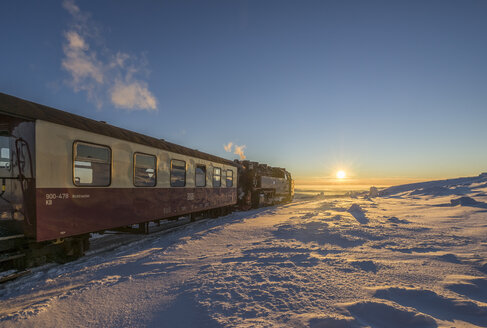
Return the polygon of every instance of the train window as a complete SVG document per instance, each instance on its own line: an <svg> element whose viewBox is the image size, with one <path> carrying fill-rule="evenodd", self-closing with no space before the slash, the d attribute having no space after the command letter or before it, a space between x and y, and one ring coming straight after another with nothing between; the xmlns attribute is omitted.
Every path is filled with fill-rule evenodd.
<svg viewBox="0 0 487 328"><path fill-rule="evenodd" d="M11 166L10 145L10 139L8 136L0 135L0 169L3 169L10 170Z"/></svg>
<svg viewBox="0 0 487 328"><path fill-rule="evenodd" d="M221 185L221 169L219 168L214 168L213 173L213 187L220 187Z"/></svg>
<svg viewBox="0 0 487 328"><path fill-rule="evenodd" d="M196 187L205 187L206 185L206 166L202 165L197 165L195 171L195 183Z"/></svg>
<svg viewBox="0 0 487 328"><path fill-rule="evenodd" d="M177 160L171 160L171 168L170 179L170 183L172 187L184 187L186 183L186 165L185 161Z"/></svg>
<svg viewBox="0 0 487 328"><path fill-rule="evenodd" d="M227 170L226 179L226 187L232 187L233 185L233 171L231 170Z"/></svg>
<svg viewBox="0 0 487 328"><path fill-rule="evenodd" d="M73 181L76 186L106 186L110 185L111 179L111 151L109 147L81 142L74 142L74 160Z"/></svg>
<svg viewBox="0 0 487 328"><path fill-rule="evenodd" d="M156 174L157 160L155 156L138 153L134 153L134 185L138 187L152 187L156 185Z"/></svg>

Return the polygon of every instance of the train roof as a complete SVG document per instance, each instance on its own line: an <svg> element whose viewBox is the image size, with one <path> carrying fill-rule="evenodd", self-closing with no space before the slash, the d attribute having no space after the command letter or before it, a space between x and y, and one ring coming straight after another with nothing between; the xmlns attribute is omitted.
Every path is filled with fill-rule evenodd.
<svg viewBox="0 0 487 328"><path fill-rule="evenodd" d="M105 123L53 108L25 100L9 95L0 92L0 114L4 113L13 116L30 120L41 120L50 122L111 137L153 147L189 156L233 166L238 166L234 162L220 157L182 146L166 141L121 128Z"/></svg>

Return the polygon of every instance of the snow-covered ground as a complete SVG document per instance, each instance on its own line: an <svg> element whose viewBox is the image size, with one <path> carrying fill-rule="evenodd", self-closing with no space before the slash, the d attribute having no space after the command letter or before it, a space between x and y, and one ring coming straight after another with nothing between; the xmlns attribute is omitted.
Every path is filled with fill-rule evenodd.
<svg viewBox="0 0 487 328"><path fill-rule="evenodd" d="M52 265L37 270L34 274L0 286L0 327L434 327L487 327L487 177L483 177L424 185L418 184L382 191L383 197L334 198L319 197L299 199L288 205L237 213L213 220L200 221L168 233L154 235L112 251L86 257L64 265Z"/></svg>

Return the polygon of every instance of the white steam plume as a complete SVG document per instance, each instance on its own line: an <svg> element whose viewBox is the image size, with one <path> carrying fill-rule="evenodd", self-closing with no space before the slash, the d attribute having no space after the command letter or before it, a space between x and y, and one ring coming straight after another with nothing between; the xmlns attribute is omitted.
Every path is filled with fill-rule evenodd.
<svg viewBox="0 0 487 328"><path fill-rule="evenodd" d="M234 154L239 155L240 159L242 160L246 158L246 157L244 154L244 150L246 147L246 145L243 145L239 146L235 144L232 142L228 142L227 144L223 146L225 151L228 152L232 152L232 147L234 151Z"/></svg>
<svg viewBox="0 0 487 328"><path fill-rule="evenodd" d="M240 145L242 146L235 145L234 150L234 154L240 155L239 156L241 160L247 159L246 158L246 156L244 154L244 150L246 147L246 145Z"/></svg>
<svg viewBox="0 0 487 328"><path fill-rule="evenodd" d="M230 152L232 151L233 143L234 142L229 142L228 144L224 145L224 149L226 152Z"/></svg>

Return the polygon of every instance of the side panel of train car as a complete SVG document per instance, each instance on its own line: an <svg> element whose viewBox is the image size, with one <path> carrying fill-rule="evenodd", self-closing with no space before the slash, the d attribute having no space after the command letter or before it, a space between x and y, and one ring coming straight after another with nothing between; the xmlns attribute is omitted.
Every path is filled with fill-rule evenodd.
<svg viewBox="0 0 487 328"><path fill-rule="evenodd" d="M36 140L36 241L49 240L117 227L233 205L237 203L237 167L164 150L37 119L35 132Z"/></svg>
<svg viewBox="0 0 487 328"><path fill-rule="evenodd" d="M278 195L285 195L285 196L289 195L290 191L290 185L288 181L284 178L280 178L265 176L261 176L260 187L264 189L274 189L277 196Z"/></svg>

